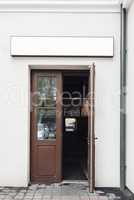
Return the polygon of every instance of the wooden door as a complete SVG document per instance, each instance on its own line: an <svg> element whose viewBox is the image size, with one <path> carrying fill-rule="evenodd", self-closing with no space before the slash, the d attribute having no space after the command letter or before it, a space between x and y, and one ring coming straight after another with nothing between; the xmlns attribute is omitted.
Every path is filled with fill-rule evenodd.
<svg viewBox="0 0 134 200"><path fill-rule="evenodd" d="M95 186L95 65L93 64L89 69L89 84L88 89L89 87L88 98L88 131L88 176L89 186L89 190L91 193L94 192Z"/></svg>
<svg viewBox="0 0 134 200"><path fill-rule="evenodd" d="M95 66L93 63L93 65L89 67L89 73L88 90L88 94L84 102L83 101L82 113L83 115L88 117L88 141L87 139L88 144L88 148L87 165L87 170L89 186L89 190L91 193L94 192L95 186Z"/></svg>
<svg viewBox="0 0 134 200"><path fill-rule="evenodd" d="M32 88L31 103L32 107L31 118L31 182L38 183L50 183L57 182L61 181L61 161L62 155L61 157L62 147L62 108L61 102L62 82L62 77L60 73L38 72L32 71Z"/></svg>

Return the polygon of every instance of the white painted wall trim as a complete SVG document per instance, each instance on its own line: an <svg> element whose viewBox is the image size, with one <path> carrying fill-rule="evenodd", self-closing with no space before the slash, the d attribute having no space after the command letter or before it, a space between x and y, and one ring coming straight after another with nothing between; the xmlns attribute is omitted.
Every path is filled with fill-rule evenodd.
<svg viewBox="0 0 134 200"><path fill-rule="evenodd" d="M123 8L129 9L131 5L134 1L134 0L122 0L119 2L123 4Z"/></svg>
<svg viewBox="0 0 134 200"><path fill-rule="evenodd" d="M9 0L11 1L0 1L0 12L56 12L60 13L61 12L77 13L103 12L120 12L120 6L118 2L119 1L112 1L112 2L100 0L100 1L90 1L82 0L84 1L74 0L70 1L62 0L64 1L56 0L47 1L49 0L40 1L42 0L37 1L37 0L31 1L33 0L22 1L24 0L15 1Z"/></svg>
<svg viewBox="0 0 134 200"><path fill-rule="evenodd" d="M114 51L113 53L114 45L114 41L113 37L57 37L44 37L38 36L34 37L26 36L12 36L11 39L11 55L14 56L72 56L101 57L113 57Z"/></svg>

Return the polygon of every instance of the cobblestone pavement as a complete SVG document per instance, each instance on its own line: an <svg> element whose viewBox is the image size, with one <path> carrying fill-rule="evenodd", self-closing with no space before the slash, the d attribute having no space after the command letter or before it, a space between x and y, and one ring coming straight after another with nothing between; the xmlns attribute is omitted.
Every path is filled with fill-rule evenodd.
<svg viewBox="0 0 134 200"><path fill-rule="evenodd" d="M90 194L88 191L88 186L84 183L60 183L62 184L43 185L45 184L38 185L40 184L34 184L30 186L27 188L1 187L0 188L0 200L116 200L120 199L122 200L121 196L116 195L113 193L107 193L102 191L96 190L97 191L93 194Z"/></svg>

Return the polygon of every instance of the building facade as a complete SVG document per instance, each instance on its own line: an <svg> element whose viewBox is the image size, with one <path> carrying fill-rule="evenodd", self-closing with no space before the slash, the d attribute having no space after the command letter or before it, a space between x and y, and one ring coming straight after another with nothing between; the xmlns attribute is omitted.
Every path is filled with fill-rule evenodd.
<svg viewBox="0 0 134 200"><path fill-rule="evenodd" d="M1 3L0 14L0 60L1 64L0 83L0 130L1 134L0 147L0 156L1 160L0 173L0 186L27 186L31 180L31 155L34 150L31 147L30 139L32 134L32 119L37 129L37 119L31 117L33 111L31 107L31 89L34 84L38 82L34 75L39 73L46 74L61 73L65 72L70 73L75 71L79 72L78 76L80 81L83 73L86 73L85 78L88 73L88 66L95 62L96 73L95 78L95 135L98 139L95 142L95 187L120 187L120 93L120 81L121 75L120 71L121 33L121 5L114 2L98 4L86 2L73 3L64 1L63 3L52 2L27 2L23 1L14 3L5 1ZM128 113L127 139L128 143L127 150L127 185L133 192L134 190L132 171L133 167L132 160L130 156L132 151L132 118L133 112ZM132 42L133 21L132 17L133 13L133 5L127 18L131 18L128 25L128 35L130 34L128 41L130 52L128 62L131 66L128 71L128 91L131 91L128 95L128 109L131 110L132 98L132 83L133 79L131 65L133 51L131 49ZM77 54L73 52L78 50L78 48L83 49L84 38L89 39L97 38L104 39L111 38L114 44L111 48L111 54L107 55L109 48L108 42L104 40L103 44L101 43L102 48L106 48L106 52L97 52L99 47L95 47L95 43L93 43L94 52L90 51L90 41L86 48L89 55L82 51L78 51ZM75 39L78 39L79 45L74 49ZM46 45L46 41L41 39L48 38L47 46L49 49L41 47ZM52 155L47 148L46 154ZM60 131L62 136L64 131L62 128ZM68 78L67 84L72 81ZM46 155L47 162L50 156ZM63 170L62 165L60 167L61 173ZM78 82L76 76L73 80ZM71 39L68 44L66 39ZM54 164L50 161L49 166ZM46 165L45 160L42 166ZM58 74L58 80L61 79ZM60 152L64 149L60 148Z"/></svg>

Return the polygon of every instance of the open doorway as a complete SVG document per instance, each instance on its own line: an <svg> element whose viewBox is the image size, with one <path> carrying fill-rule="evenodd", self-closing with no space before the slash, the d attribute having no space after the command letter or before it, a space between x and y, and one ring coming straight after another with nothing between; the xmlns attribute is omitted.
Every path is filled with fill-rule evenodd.
<svg viewBox="0 0 134 200"><path fill-rule="evenodd" d="M70 73L68 72L63 74L63 179L66 180L87 180L88 178L88 117L83 115L82 112L82 108L88 92L89 74L88 72L84 72L78 73L79 72Z"/></svg>
<svg viewBox="0 0 134 200"><path fill-rule="evenodd" d="M88 180L90 193L94 191L95 183L95 128L94 124L95 118L95 111L94 107L95 97L95 68L94 64L86 70L73 71L73 69L67 71L33 70L31 74L31 91L33 95L31 100L32 104L31 121L31 143L30 160L31 158L30 181L33 183L53 183L60 182L63 180Z"/></svg>

